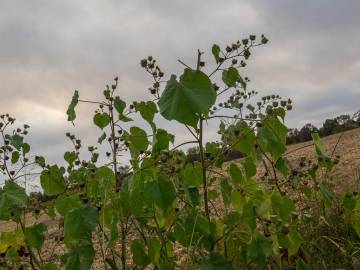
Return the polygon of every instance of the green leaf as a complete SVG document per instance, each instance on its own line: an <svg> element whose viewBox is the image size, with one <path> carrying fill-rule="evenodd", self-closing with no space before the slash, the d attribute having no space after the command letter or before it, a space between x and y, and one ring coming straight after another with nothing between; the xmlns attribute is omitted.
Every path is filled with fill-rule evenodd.
<svg viewBox="0 0 360 270"><path fill-rule="evenodd" d="M196 187L187 187L186 189L185 187L185 192L187 195L189 199L192 206L197 206L199 203L200 194L199 193L199 189Z"/></svg>
<svg viewBox="0 0 360 270"><path fill-rule="evenodd" d="M173 203L176 198L176 192L173 183L168 179L163 176L159 176L157 180L145 183L144 192L144 196L148 203L151 204L153 203L158 206L165 212L171 207Z"/></svg>
<svg viewBox="0 0 360 270"><path fill-rule="evenodd" d="M356 204L356 200L353 196L352 194L348 193L346 194L345 195L343 201L344 208L350 211L351 211L355 208Z"/></svg>
<svg viewBox="0 0 360 270"><path fill-rule="evenodd" d="M224 224L228 225L229 226L234 226L240 223L241 221L241 215L237 212L231 212L227 214L224 217Z"/></svg>
<svg viewBox="0 0 360 270"><path fill-rule="evenodd" d="M149 239L148 240L148 256L152 263L156 264L158 263L160 258L161 244L156 238L151 238Z"/></svg>
<svg viewBox="0 0 360 270"><path fill-rule="evenodd" d="M247 249L247 259L252 262L255 262L261 266L265 266L266 265L267 257L270 256L272 250L272 246L269 240L263 236L257 233L258 234L254 235L248 244Z"/></svg>
<svg viewBox="0 0 360 270"><path fill-rule="evenodd" d="M297 260L297 263L296 270L310 270L310 267L303 261L304 260L300 258L300 259Z"/></svg>
<svg viewBox="0 0 360 270"><path fill-rule="evenodd" d="M30 145L27 143L23 143L22 148L22 153L24 157L27 153L31 152L30 151Z"/></svg>
<svg viewBox="0 0 360 270"><path fill-rule="evenodd" d="M233 136L231 139L234 149L235 149L246 155L250 156L254 155L254 148L256 140L256 136L254 130L251 128L245 123L241 122L236 125L235 129L239 129L240 135L238 136Z"/></svg>
<svg viewBox="0 0 360 270"><path fill-rule="evenodd" d="M132 119L124 115L124 110L126 107L126 103L117 96L116 96L114 100L114 106L117 111L119 114L119 118L121 121L126 122L132 121Z"/></svg>
<svg viewBox="0 0 360 270"><path fill-rule="evenodd" d="M231 163L229 167L229 173L233 182L237 184L241 184L243 181L244 180L243 177L241 170L233 163Z"/></svg>
<svg viewBox="0 0 360 270"><path fill-rule="evenodd" d="M15 214L15 212L19 213L19 210L26 207L28 202L28 197L26 193L24 188L20 187L18 184L13 181L6 181L4 187L1 189L0 187L0 220L7 220L11 217L11 213Z"/></svg>
<svg viewBox="0 0 360 270"><path fill-rule="evenodd" d="M216 44L215 43L212 47L212 53L215 59L216 63L220 62L219 61L219 57L220 51L221 51L219 46Z"/></svg>
<svg viewBox="0 0 360 270"><path fill-rule="evenodd" d="M117 111L119 114L123 114L124 110L126 107L126 103L117 96L116 96L114 100L114 106Z"/></svg>
<svg viewBox="0 0 360 270"><path fill-rule="evenodd" d="M151 101L148 101L146 102L143 101L141 102L136 103L135 107L136 111L139 111L143 119L147 121L151 126L154 131L155 129L155 125L153 121L155 113L157 113L157 108L155 103Z"/></svg>
<svg viewBox="0 0 360 270"><path fill-rule="evenodd" d="M65 152L64 157L65 161L66 161L70 164L68 165L72 165L74 161L75 161L77 157L77 153L74 151L70 152L66 151L68 152Z"/></svg>
<svg viewBox="0 0 360 270"><path fill-rule="evenodd" d="M201 166L199 162L195 162L194 164L188 163L185 168L182 172L181 175L182 175L181 180L182 178L182 185L186 187L198 187L203 184L202 170Z"/></svg>
<svg viewBox="0 0 360 270"><path fill-rule="evenodd" d="M278 236L279 244L283 247L288 249L288 253L289 257L293 256L297 254L302 242L301 238L299 234L295 229L291 228L288 234L284 235L286 234L280 233Z"/></svg>
<svg viewBox="0 0 360 270"><path fill-rule="evenodd" d="M254 209L254 205L252 201L248 201L248 202L244 204L242 214L241 220L247 225L248 225L250 229L254 230L256 227L256 214Z"/></svg>
<svg viewBox="0 0 360 270"><path fill-rule="evenodd" d="M201 266L201 270L231 270L233 269L232 264L229 260L227 260L224 256L217 252L211 252L208 257L207 257L202 261Z"/></svg>
<svg viewBox="0 0 360 270"><path fill-rule="evenodd" d="M58 167L57 165L54 165L50 167L50 169L43 170L40 176L40 182L45 194L51 196L60 194L64 192L66 187L65 180L61 171Z"/></svg>
<svg viewBox="0 0 360 270"><path fill-rule="evenodd" d="M162 150L166 149L166 151L169 147L170 142L174 143L172 142L174 141L174 137L173 135L168 133L166 130L162 129L157 129L156 132L153 143L152 153L158 153Z"/></svg>
<svg viewBox="0 0 360 270"><path fill-rule="evenodd" d="M240 79L240 77L239 73L237 69L233 67L231 67L227 70L223 70L222 75L222 79L225 84L229 87L233 87L236 86L236 82Z"/></svg>
<svg viewBox="0 0 360 270"><path fill-rule="evenodd" d="M249 156L244 159L242 163L244 167L246 178L246 179L250 179L252 177L256 175L256 173L257 169L255 163L254 165L254 160L250 157Z"/></svg>
<svg viewBox="0 0 360 270"><path fill-rule="evenodd" d="M271 199L272 207L275 212L281 219L284 223L288 223L291 221L292 213L293 209L294 211L294 204L288 197L282 196L277 192L274 191L272 195L271 194Z"/></svg>
<svg viewBox="0 0 360 270"><path fill-rule="evenodd" d="M332 203L333 199L333 197L332 193L328 190L326 186L322 184L320 184L319 187L321 193L323 198L324 203L326 207L330 207Z"/></svg>
<svg viewBox="0 0 360 270"><path fill-rule="evenodd" d="M6 261L15 263L19 261L19 256L16 248L12 246L9 246L8 250L7 248L5 259Z"/></svg>
<svg viewBox="0 0 360 270"><path fill-rule="evenodd" d="M288 160L285 158L280 157L277 161L275 165L276 169L278 169L284 177L287 177L288 175Z"/></svg>
<svg viewBox="0 0 360 270"><path fill-rule="evenodd" d="M17 134L16 134L12 136L11 136L10 140L10 144L16 148L18 150L20 150L23 144L23 137Z"/></svg>
<svg viewBox="0 0 360 270"><path fill-rule="evenodd" d="M312 193L312 189L308 187L303 187L301 190L304 194L306 197L311 198Z"/></svg>
<svg viewBox="0 0 360 270"><path fill-rule="evenodd" d="M168 120L175 120L183 124L186 124L196 128L199 118L199 114L207 114L210 107L214 104L216 97L216 93L210 80L206 74L198 70L185 69L185 70L179 81L176 80L176 76L172 75L166 86L158 104L159 106L161 115Z"/></svg>
<svg viewBox="0 0 360 270"><path fill-rule="evenodd" d="M352 228L354 229L358 236L360 236L360 201L359 197L356 201L355 206L351 211L347 210L346 211L347 218L347 222L351 224Z"/></svg>
<svg viewBox="0 0 360 270"><path fill-rule="evenodd" d="M219 194L217 191L218 190L208 190L208 199L214 201L218 198Z"/></svg>
<svg viewBox="0 0 360 270"><path fill-rule="evenodd" d="M315 132L311 134L315 147L316 151L318 156L323 156L323 145L319 135L317 132Z"/></svg>
<svg viewBox="0 0 360 270"><path fill-rule="evenodd" d="M42 167L45 167L46 163L45 165L45 158L41 156L36 156L35 158L35 162Z"/></svg>
<svg viewBox="0 0 360 270"><path fill-rule="evenodd" d="M262 126L258 130L258 140L261 148L267 152L269 152L273 158L275 162L279 159L282 154L286 151L286 138L288 130L276 117L271 116L263 120Z"/></svg>
<svg viewBox="0 0 360 270"><path fill-rule="evenodd" d="M109 125L110 121L110 117L107 113L103 112L104 113L96 113L93 118L93 121L95 125L102 129Z"/></svg>
<svg viewBox="0 0 360 270"><path fill-rule="evenodd" d="M7 252L10 247L16 248L15 249L15 251L21 247L21 246L25 246L25 240L24 235L20 227L17 229L11 232L1 232L0 237L0 253Z"/></svg>
<svg viewBox="0 0 360 270"><path fill-rule="evenodd" d="M58 197L55 202L55 206L57 210L62 216L66 216L67 213L73 209L78 208L80 208L83 204L77 194L63 194Z"/></svg>
<svg viewBox="0 0 360 270"><path fill-rule="evenodd" d="M65 269L68 270L88 270L90 269L93 262L95 256L95 252L92 245L90 241L80 240L82 241L76 242L77 243L71 245L69 251L64 255L62 259L65 260Z"/></svg>
<svg viewBox="0 0 360 270"><path fill-rule="evenodd" d="M94 177L89 180L86 189L87 187L87 195L91 198L95 198L99 196L103 199L109 198L115 187L115 176L113 171L109 168L105 166L102 166L96 170Z"/></svg>
<svg viewBox="0 0 360 270"><path fill-rule="evenodd" d="M11 162L12 164L16 163L19 159L20 155L18 151L13 151L12 153Z"/></svg>
<svg viewBox="0 0 360 270"><path fill-rule="evenodd" d="M59 269L55 264L50 262L51 263L46 263L45 265L40 268L40 270L59 270Z"/></svg>
<svg viewBox="0 0 360 270"><path fill-rule="evenodd" d="M237 211L241 212L243 210L243 206L246 201L245 197L237 190L233 190L231 194L231 201L233 206Z"/></svg>
<svg viewBox="0 0 360 270"><path fill-rule="evenodd" d="M138 127L131 127L130 130L129 141L131 142L131 146L137 151L146 151L149 145L149 143L146 132L142 129Z"/></svg>
<svg viewBox="0 0 360 270"><path fill-rule="evenodd" d="M209 249L210 249L215 240L215 224L210 222L207 218L203 216L195 210L190 212L187 216L185 220L178 221L174 228L174 236L178 242L182 244L183 246L188 247L190 243L194 243L198 242L202 245Z"/></svg>
<svg viewBox="0 0 360 270"><path fill-rule="evenodd" d="M36 248L36 249L40 250L43 244L45 238L45 234L47 231L47 227L45 224L41 223L34 225L25 229L25 235L26 241L30 247Z"/></svg>
<svg viewBox="0 0 360 270"><path fill-rule="evenodd" d="M65 217L64 224L64 241L68 246L75 242L81 240L86 240L91 241L91 233L95 228L97 224L98 220L98 213L97 208L87 205L80 208L76 208L69 211Z"/></svg>
<svg viewBox="0 0 360 270"><path fill-rule="evenodd" d="M72 100L69 106L68 107L67 111L68 121L74 121L76 119L76 115L75 108L78 103L79 95L77 90L76 89L73 95Z"/></svg>
<svg viewBox="0 0 360 270"><path fill-rule="evenodd" d="M144 246L142 242L139 240L137 239L132 242L131 248L133 261L134 261L136 265L140 266L141 268L145 268L151 262L144 250Z"/></svg>
<svg viewBox="0 0 360 270"><path fill-rule="evenodd" d="M229 205L231 202L231 196L232 188L228 181L229 180L225 178L221 180L220 185L222 196L225 206L229 206Z"/></svg>
<svg viewBox="0 0 360 270"><path fill-rule="evenodd" d="M257 214L260 218L270 219L271 217L272 212L271 205L271 199L270 194L262 190L257 190L252 196L255 202L256 208L255 210Z"/></svg>

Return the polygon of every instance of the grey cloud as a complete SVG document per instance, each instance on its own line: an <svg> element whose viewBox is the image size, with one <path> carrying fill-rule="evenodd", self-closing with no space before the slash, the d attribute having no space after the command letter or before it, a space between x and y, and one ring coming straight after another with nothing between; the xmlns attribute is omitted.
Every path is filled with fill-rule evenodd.
<svg viewBox="0 0 360 270"><path fill-rule="evenodd" d="M289 114L288 125L296 127L309 120L318 123L325 118L351 110L356 110L359 104L360 38L358 34L360 1L291 1L279 0L275 1L255 0L241 1L231 0L224 2L212 0L194 1L189 0L181 1L102 1L90 0L85 2L80 0L52 1L14 1L3 1L0 13L0 35L2 39L0 46L0 112L10 112L22 121L30 123L34 130L31 136L35 152L45 152L53 162L60 159L55 152L64 151L68 146L63 136L64 131L74 130L66 121L65 110L75 88L84 99L98 99L105 84L111 83L112 78L118 75L120 79L120 93L126 101L151 98L146 89L152 84L150 79L140 68L139 61L143 56L154 55L168 75L181 72L183 68L176 60L180 58L190 65L194 64L197 48L207 50L206 62L212 61L210 49L214 42L224 45L253 33L259 35L264 33L271 39L268 45L256 49L243 75L252 78L251 86L262 94L277 93L294 99L294 111ZM78 110L77 133L88 138L88 143L95 142L98 134L92 127L91 118L94 107L80 106ZM186 132L174 123L159 119L159 125L168 127L180 140L186 139ZM217 122L209 126L208 139L216 139Z"/></svg>

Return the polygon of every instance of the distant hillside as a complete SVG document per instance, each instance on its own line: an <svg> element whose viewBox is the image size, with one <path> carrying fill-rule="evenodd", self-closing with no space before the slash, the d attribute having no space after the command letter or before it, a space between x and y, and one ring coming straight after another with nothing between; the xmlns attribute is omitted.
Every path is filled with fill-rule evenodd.
<svg viewBox="0 0 360 270"><path fill-rule="evenodd" d="M340 162L335 167L333 171L333 183L335 190L339 191L356 190L360 191L360 128L356 128L348 131L331 135L321 139L323 143L325 152L329 155L340 155ZM315 152L314 147L311 141L290 145L287 151L287 156L291 163L296 164L299 162L302 156L306 157L313 160L315 159Z"/></svg>

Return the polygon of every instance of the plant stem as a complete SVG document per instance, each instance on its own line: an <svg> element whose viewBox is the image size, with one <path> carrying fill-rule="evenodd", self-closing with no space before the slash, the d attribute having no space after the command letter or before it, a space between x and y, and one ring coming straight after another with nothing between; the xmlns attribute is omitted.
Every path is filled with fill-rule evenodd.
<svg viewBox="0 0 360 270"><path fill-rule="evenodd" d="M116 182L116 191L119 191L121 187L121 182L118 178L117 167L117 148L116 144L115 127L113 111L113 102L111 101L109 109L110 114L111 128L111 134L112 146L113 162L113 166Z"/></svg>
<svg viewBox="0 0 360 270"><path fill-rule="evenodd" d="M200 155L201 165L202 169L203 187L203 192L204 192L203 196L205 211L207 217L210 222L210 220L209 204L208 200L207 179L205 161L204 157L203 140L203 122L204 118L200 114L199 127L199 135L198 140ZM197 70L200 70L200 65L202 52L198 49L197 64Z"/></svg>
<svg viewBox="0 0 360 270"><path fill-rule="evenodd" d="M210 222L210 217L208 201L207 181L206 169L204 156L203 141L203 118L200 118L199 129L199 139L198 144L199 142L199 148L202 171L203 185L203 193L204 191L203 197L205 209L205 212L208 219Z"/></svg>
<svg viewBox="0 0 360 270"><path fill-rule="evenodd" d="M111 135L113 147L113 166L116 182L116 192L119 192L121 188L122 182L120 178L118 178L117 161L117 148L115 130L115 126L113 110L113 101L111 101L110 104L109 108L111 124ZM122 220L120 221L121 231L121 257L122 269L126 270L126 237L124 225Z"/></svg>
<svg viewBox="0 0 360 270"><path fill-rule="evenodd" d="M122 269L126 269L126 237L126 232L125 228L124 223L125 222L121 221L121 253Z"/></svg>

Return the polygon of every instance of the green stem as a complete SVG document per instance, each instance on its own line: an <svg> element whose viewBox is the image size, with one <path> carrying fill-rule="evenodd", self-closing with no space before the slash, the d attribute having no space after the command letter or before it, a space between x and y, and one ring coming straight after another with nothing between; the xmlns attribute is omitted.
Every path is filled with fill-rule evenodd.
<svg viewBox="0 0 360 270"><path fill-rule="evenodd" d="M204 157L203 138L203 119L201 116L199 126L199 142L198 140L199 145L200 157L202 170L203 186L203 192L204 192L203 196L205 211L207 217L210 222L210 215L208 201L208 200L207 179L205 161Z"/></svg>
<svg viewBox="0 0 360 270"><path fill-rule="evenodd" d="M116 192L119 192L121 188L122 182L118 177L117 162L117 147L116 143L115 124L113 110L113 101L110 102L109 110L110 114L111 130L112 145L113 151L113 167L115 175L116 183ZM124 224L122 220L120 221L121 231L121 257L122 269L126 270L126 259L127 261L126 254L126 234Z"/></svg>
<svg viewBox="0 0 360 270"><path fill-rule="evenodd" d="M125 228L124 223L125 222L121 221L121 253L122 269L126 270L126 259L127 261L126 254L126 232Z"/></svg>

